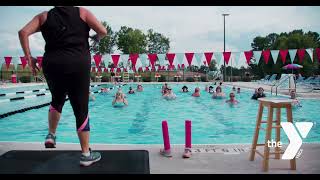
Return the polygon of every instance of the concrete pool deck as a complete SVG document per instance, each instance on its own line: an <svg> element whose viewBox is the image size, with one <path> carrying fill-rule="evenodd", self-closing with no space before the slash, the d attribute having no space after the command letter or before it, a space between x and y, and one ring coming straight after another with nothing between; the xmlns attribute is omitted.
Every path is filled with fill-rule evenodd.
<svg viewBox="0 0 320 180"><path fill-rule="evenodd" d="M190 159L183 159L181 156L183 151L184 145L172 145L173 157L169 158L163 157L159 155L159 149L164 145L123 145L101 144L91 144L92 149L97 151L102 150L147 150L149 153L150 173L153 174L316 174L320 173L320 158L319 154L320 150L320 143L304 143L301 148L303 152L297 160L297 170L290 170L289 161L285 160L275 160L271 159L269 165L269 172L262 172L262 158L257 155L254 161L249 161L249 152L251 145L247 144L239 145L240 144L218 145L193 145L193 149L194 153ZM30 143L8 142L0 142L0 155L12 150L45 150L43 143ZM79 150L81 145L77 144L57 143L57 148L53 150Z"/></svg>

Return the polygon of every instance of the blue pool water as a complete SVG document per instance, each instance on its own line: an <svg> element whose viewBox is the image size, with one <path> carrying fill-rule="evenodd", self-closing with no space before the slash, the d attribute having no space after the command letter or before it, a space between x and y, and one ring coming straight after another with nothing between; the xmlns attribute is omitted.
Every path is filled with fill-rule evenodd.
<svg viewBox="0 0 320 180"><path fill-rule="evenodd" d="M188 119L192 121L192 144L198 144L251 143L255 126L258 106L258 102L250 99L253 90L242 89L240 94L236 94L236 97L240 102L237 106L231 106L225 103L225 99L212 99L210 94L206 93L204 90L205 85L199 85L201 89L201 97L197 98L191 96L192 92L186 93L179 92L181 88L184 84L172 84L171 86L176 94L178 99L171 101L167 101L161 97L161 84L154 84L150 85L144 85L144 92L136 92L136 94L126 94L127 98L129 102L129 106L122 108L113 108L111 104L115 90L108 94L95 94L97 101L90 101L89 106L91 132L90 137L92 143L127 144L163 144L162 136L161 121L166 119L169 125L170 141L174 144L184 144L185 138L184 134L185 132L184 121ZM44 107L13 115L0 120L0 141L43 142L45 135L46 137L48 127L47 120L48 107ZM318 110L320 103L318 99L313 100L301 99L302 108L293 109L294 122L314 122L314 125L304 142L319 142L320 138L320 132ZM64 107L57 131L57 142L75 143L79 142L76 133L75 118L70 104L68 100ZM14 108L19 108L20 104L30 105L38 103L49 102L51 97L46 96L27 100L23 100L15 102L1 103L0 107L7 110ZM227 96L231 91L231 87L224 86L223 89ZM192 91L197 85L195 84L186 84ZM282 130L282 141L287 142L287 138ZM282 120L286 122L286 113L282 111ZM123 87L123 92L127 92L129 88L129 84ZM262 143L264 135L262 130L260 137ZM267 112L265 110L264 115L264 119L266 119ZM136 88L136 84L132 87Z"/></svg>

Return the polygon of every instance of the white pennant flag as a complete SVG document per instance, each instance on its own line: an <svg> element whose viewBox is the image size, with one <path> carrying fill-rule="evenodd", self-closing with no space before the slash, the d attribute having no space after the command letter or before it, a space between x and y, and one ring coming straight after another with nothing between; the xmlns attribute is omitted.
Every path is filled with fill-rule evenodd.
<svg viewBox="0 0 320 180"><path fill-rule="evenodd" d="M108 72L112 71L111 70L111 68L107 68Z"/></svg>
<svg viewBox="0 0 320 180"><path fill-rule="evenodd" d="M96 66L95 71L96 72L98 72L98 68Z"/></svg>
<svg viewBox="0 0 320 180"><path fill-rule="evenodd" d="M232 52L232 54L234 58L233 57L234 60L234 64L236 68L239 64L240 58L240 52Z"/></svg>
<svg viewBox="0 0 320 180"><path fill-rule="evenodd" d="M155 66L155 70L158 71L158 66Z"/></svg>
<svg viewBox="0 0 320 180"><path fill-rule="evenodd" d="M198 67L200 67L202 63L201 62L203 61L201 61L203 54L204 53L195 53L194 56L195 54L195 58L197 62Z"/></svg>
<svg viewBox="0 0 320 180"><path fill-rule="evenodd" d="M306 51L309 55L311 59L312 63L313 61L313 49L311 48L307 49L306 50Z"/></svg>
<svg viewBox="0 0 320 180"><path fill-rule="evenodd" d="M262 51L253 51L253 55L256 61L255 60L255 64L258 64L260 60Z"/></svg>
<svg viewBox="0 0 320 180"><path fill-rule="evenodd" d="M106 68L102 67L101 70L101 72L104 72L104 69Z"/></svg>
<svg viewBox="0 0 320 180"><path fill-rule="evenodd" d="M175 54L178 64L181 64L179 65L183 64L184 60L184 53L176 53L176 56Z"/></svg>
<svg viewBox="0 0 320 180"><path fill-rule="evenodd" d="M141 62L142 66L143 67L144 67L148 66L147 61L147 57L148 59L147 54L139 54L139 58Z"/></svg>
<svg viewBox="0 0 320 180"><path fill-rule="evenodd" d="M145 69L145 68L141 67L141 68L144 73Z"/></svg>
<svg viewBox="0 0 320 180"><path fill-rule="evenodd" d="M127 54L121 54L120 59L118 63L119 64L121 62L123 62L123 66L126 67L128 64L129 55Z"/></svg>
<svg viewBox="0 0 320 180"><path fill-rule="evenodd" d="M166 54L158 54L158 58L161 66L164 66L165 64L165 62Z"/></svg>
<svg viewBox="0 0 320 180"><path fill-rule="evenodd" d="M292 64L294 60L297 52L297 49L290 49L289 52L291 62Z"/></svg>
<svg viewBox="0 0 320 180"><path fill-rule="evenodd" d="M271 54L274 64L276 64L277 58L278 60L279 50L271 50Z"/></svg>
<svg viewBox="0 0 320 180"><path fill-rule="evenodd" d="M108 63L111 62L111 55L110 54L106 54L102 56L102 62L104 62L105 66L108 66Z"/></svg>
<svg viewBox="0 0 320 180"><path fill-rule="evenodd" d="M214 55L216 62L217 60L217 65L219 65L222 59L222 52L214 52L213 55Z"/></svg>

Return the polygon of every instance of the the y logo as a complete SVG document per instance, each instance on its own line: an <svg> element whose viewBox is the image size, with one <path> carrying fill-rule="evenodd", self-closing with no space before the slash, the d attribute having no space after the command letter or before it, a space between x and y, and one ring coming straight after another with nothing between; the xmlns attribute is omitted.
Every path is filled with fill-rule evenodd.
<svg viewBox="0 0 320 180"><path fill-rule="evenodd" d="M297 129L298 131L297 132L296 130L291 122L281 122L281 125L284 131L288 137L290 141L290 143L287 148L282 157L282 159L293 159L296 155L302 144L302 140L301 138L306 138L306 137L313 125L313 123L311 122L299 122L295 123L295 125ZM298 130L302 136L300 138L300 135L299 137Z"/></svg>

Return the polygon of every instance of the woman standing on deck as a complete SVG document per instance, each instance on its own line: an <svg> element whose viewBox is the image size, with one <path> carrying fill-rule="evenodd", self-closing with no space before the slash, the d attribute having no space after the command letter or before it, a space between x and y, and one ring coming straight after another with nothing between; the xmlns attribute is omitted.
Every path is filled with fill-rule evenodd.
<svg viewBox="0 0 320 180"><path fill-rule="evenodd" d="M101 157L100 153L96 152L91 152L89 145L89 133L90 131L88 109L90 77L90 70L91 60L88 41L90 28L98 34L92 37L96 43L108 34L104 27L88 9L76 7L55 7L48 11L43 12L37 15L24 27L19 32L19 36L22 48L30 66L34 74L36 74L36 62L31 54L29 46L29 36L37 32L41 31L43 37L45 41L45 52L43 58L43 71L49 88L52 95L52 99L48 117L49 132L46 137L45 144L46 148L55 148L56 142L56 130L67 94L69 98L76 118L77 131L81 146L82 152L80 159L80 165L88 166L95 162L99 161Z"/></svg>

